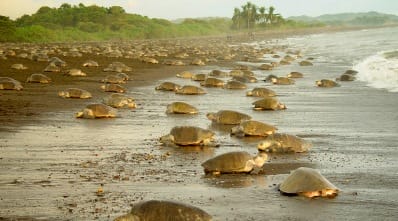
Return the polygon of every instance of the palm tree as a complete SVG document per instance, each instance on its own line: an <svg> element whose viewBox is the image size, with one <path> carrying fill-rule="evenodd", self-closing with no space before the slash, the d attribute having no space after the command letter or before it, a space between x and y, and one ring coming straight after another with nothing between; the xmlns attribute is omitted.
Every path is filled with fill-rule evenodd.
<svg viewBox="0 0 398 221"><path fill-rule="evenodd" d="M268 13L266 17L266 23L270 23L271 25L274 15L275 8L272 6L271 6L268 11Z"/></svg>
<svg viewBox="0 0 398 221"><path fill-rule="evenodd" d="M265 15L266 8L264 7L260 7L259 10L259 14L260 12L259 17L259 22L261 23L265 23L266 13Z"/></svg>
<svg viewBox="0 0 398 221"><path fill-rule="evenodd" d="M239 8L234 8L234 13L232 18L233 22L233 26L239 30L240 30L240 23L242 15L241 15L242 13Z"/></svg>

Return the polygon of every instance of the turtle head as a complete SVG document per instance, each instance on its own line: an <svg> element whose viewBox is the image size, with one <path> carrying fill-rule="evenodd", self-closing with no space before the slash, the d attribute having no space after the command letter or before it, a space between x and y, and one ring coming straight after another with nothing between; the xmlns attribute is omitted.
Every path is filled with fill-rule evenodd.
<svg viewBox="0 0 398 221"><path fill-rule="evenodd" d="M278 109L282 109L280 110L286 109L286 108L285 104L281 103L278 104Z"/></svg>
<svg viewBox="0 0 398 221"><path fill-rule="evenodd" d="M258 144L257 147L259 151L272 152L273 152L274 147L275 148L280 147L280 143L274 140L270 139L267 139L263 141Z"/></svg>
<svg viewBox="0 0 398 221"><path fill-rule="evenodd" d="M247 91L246 94L246 96L252 96L253 94L253 92L251 91Z"/></svg>
<svg viewBox="0 0 398 221"><path fill-rule="evenodd" d="M216 114L217 113L209 112L211 113L207 113L206 116L208 119L213 121L217 119Z"/></svg>
<svg viewBox="0 0 398 221"><path fill-rule="evenodd" d="M271 80L272 83L276 84L278 81L279 80L275 77L272 77Z"/></svg>
<svg viewBox="0 0 398 221"><path fill-rule="evenodd" d="M130 102L127 104L128 108L134 109L135 107L136 109L136 103L132 101L133 102Z"/></svg>
<svg viewBox="0 0 398 221"><path fill-rule="evenodd" d="M163 144L168 145L172 143L173 143L174 139L174 136L170 134L166 134L168 135L161 136L159 139L159 142Z"/></svg>
<svg viewBox="0 0 398 221"><path fill-rule="evenodd" d="M262 167L267 160L268 159L268 155L267 154L263 152L259 152L258 155L256 155L253 159L256 167L260 167L258 168Z"/></svg>
<svg viewBox="0 0 398 221"><path fill-rule="evenodd" d="M319 86L323 85L322 84L322 83L319 79L317 82L316 80L316 85Z"/></svg>
<svg viewBox="0 0 398 221"><path fill-rule="evenodd" d="M77 118L82 118L84 114L83 111L80 111L76 113L75 116Z"/></svg>
<svg viewBox="0 0 398 221"><path fill-rule="evenodd" d="M107 85L101 85L100 88L104 90L105 90L106 86Z"/></svg>

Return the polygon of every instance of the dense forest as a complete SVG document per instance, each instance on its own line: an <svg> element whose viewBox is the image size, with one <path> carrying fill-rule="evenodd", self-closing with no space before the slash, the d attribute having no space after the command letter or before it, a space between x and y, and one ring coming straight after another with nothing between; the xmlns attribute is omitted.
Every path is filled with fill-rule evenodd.
<svg viewBox="0 0 398 221"><path fill-rule="evenodd" d="M234 9L232 18L217 18L195 19L189 18L174 22L168 20L155 18L150 18L136 14L127 13L121 6L113 6L108 8L95 5L85 6L84 4L72 5L65 3L58 8L52 8L45 6L41 7L37 12L31 15L25 15L15 20L0 15L0 42L54 42L120 40L141 39L166 38L211 35L218 35L228 33L241 32L245 32L249 29L259 31L272 29L297 28L318 26L323 26L330 23L320 20L308 19L308 17L296 17L299 19L285 19L278 13L274 7L260 7L249 2L239 8ZM386 22L384 18L381 20L372 20L372 18L366 17L367 24ZM356 18L356 22L362 21L361 18ZM339 25L345 22L334 22Z"/></svg>

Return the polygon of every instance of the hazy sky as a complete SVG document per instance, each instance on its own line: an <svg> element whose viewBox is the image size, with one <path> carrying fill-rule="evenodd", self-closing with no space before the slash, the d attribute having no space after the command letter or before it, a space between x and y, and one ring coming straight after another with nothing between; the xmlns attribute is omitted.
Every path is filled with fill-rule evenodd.
<svg viewBox="0 0 398 221"><path fill-rule="evenodd" d="M33 14L42 6L59 7L62 3L67 2L70 4L84 3L86 6L94 4L107 7L115 5L122 6L127 12L141 14L153 18L163 18L171 20L176 18L197 17L211 17L215 16L224 17L232 17L234 7L240 7L248 1L246 0L0 0L0 15L8 16L13 19L17 18L25 14ZM286 17L290 16L303 15L317 16L322 14L346 12L361 12L376 11L398 15L398 0L251 0L251 2L259 6L274 6L277 12Z"/></svg>

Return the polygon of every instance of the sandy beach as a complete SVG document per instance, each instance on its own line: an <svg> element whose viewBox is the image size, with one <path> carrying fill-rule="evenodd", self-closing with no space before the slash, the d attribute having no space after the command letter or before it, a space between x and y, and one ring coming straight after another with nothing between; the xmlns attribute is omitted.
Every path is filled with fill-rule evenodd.
<svg viewBox="0 0 398 221"><path fill-rule="evenodd" d="M340 82L341 86L334 88L317 88L314 81L324 78L334 79L352 66L346 62L330 65L320 58L314 57L313 66L299 66L298 62L310 56L304 52L302 57L287 65L281 65L270 71L259 70L258 65L269 59L261 50L256 51L264 57L256 61L251 44L240 47L241 43L254 41L240 36L229 41L224 37L133 42L109 43L112 48L122 47L125 56L121 58L111 58L94 51L78 57L62 56L60 52L67 51L74 45L56 44L59 51L49 55L59 57L68 64L62 71L72 68L79 68L87 73L87 77L72 77L57 73L44 73L54 81L49 84L33 84L25 83L26 78L33 73L42 72L48 63L10 56L0 62L0 76L11 77L22 82L24 87L22 91L0 90L0 220L111 220L130 211L130 205L142 200L163 199L178 201L194 205L208 212L217 220L396 220L398 203L397 181L398 105L395 93L368 87L363 81ZM259 175L239 175L205 176L200 164L213 156L230 151L245 150L253 154L257 152L256 145L263 138L232 138L229 133L230 128L212 124L206 117L206 113L223 109L236 110L250 115L254 119L275 125L279 132L295 134L313 143L313 147L307 154L272 154ZM135 98L138 107L132 110L120 109L117 118L92 120L75 118L74 114L89 103L98 102L109 93L100 90L100 80L112 73L101 71L113 61L122 62L134 69L128 73L132 79L125 84L127 94ZM259 81L255 83L247 83L246 90L230 90L218 88L205 88L208 94L197 96L178 95L172 92L156 91L154 87L165 81L170 81L183 85L200 83L175 77L180 72L208 73L215 69L231 71L237 64L248 65ZM335 199L292 197L282 196L276 188L291 171L302 166L316 168L341 190ZM178 148L161 146L157 139L169 132L171 128L180 125L192 125L213 130L220 148ZM166 60L176 58L157 56L160 64L147 64L136 58L126 58L127 52L142 50L148 52L172 46L188 53L189 57L182 59L188 66L172 66L161 63ZM246 91L255 87L267 87L277 92L279 100L287 105L287 109L282 111L254 111L251 103L258 99L245 96ZM265 35L257 34L254 40L273 50L277 54L283 54L290 50L298 50L290 45L278 43L277 37L305 37L304 33L287 32ZM169 115L165 113L167 104L175 101L185 101L199 108L199 114L193 116ZM285 76L292 71L304 72L304 78L296 80L296 84L284 86L261 81L270 74ZM90 91L94 96L90 99L65 99L57 96L57 92L70 87L78 87ZM195 57L212 58L203 66L188 65ZM32 45L3 45L19 54ZM82 63L90 59L99 62L100 67L81 67ZM77 48L104 46L97 43L75 43ZM28 70L14 70L9 67L17 62L26 65ZM222 59L222 54L236 54L230 59ZM41 48L51 48L51 46L35 45ZM317 31L326 35L334 32ZM197 52L210 52L203 55Z"/></svg>

